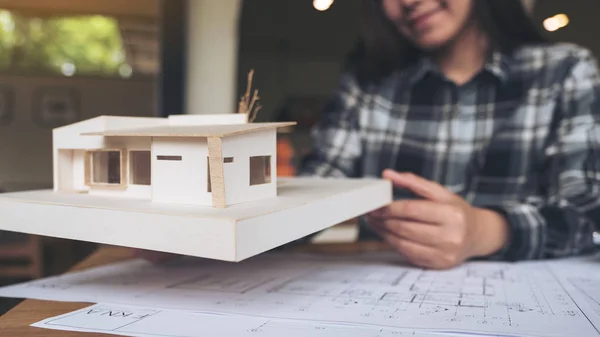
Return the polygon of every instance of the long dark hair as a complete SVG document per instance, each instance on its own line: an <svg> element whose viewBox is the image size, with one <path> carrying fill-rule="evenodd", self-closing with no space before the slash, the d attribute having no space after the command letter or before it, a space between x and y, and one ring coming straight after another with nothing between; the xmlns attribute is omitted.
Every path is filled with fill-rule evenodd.
<svg viewBox="0 0 600 337"><path fill-rule="evenodd" d="M360 79L367 80L376 80L393 70L398 69L415 61L419 58L421 52L400 35L393 23L387 18L384 12L381 0L362 0L363 12L361 24L361 34L357 46L350 54L347 60L347 67L357 71ZM521 0L474 0L474 15L483 30L490 38L493 48L509 53L517 48L527 44L535 44L549 42L534 23Z"/></svg>

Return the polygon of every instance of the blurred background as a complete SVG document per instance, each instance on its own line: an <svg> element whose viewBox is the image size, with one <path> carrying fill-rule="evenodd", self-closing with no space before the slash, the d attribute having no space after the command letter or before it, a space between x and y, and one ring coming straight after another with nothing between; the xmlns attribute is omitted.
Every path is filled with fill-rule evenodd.
<svg viewBox="0 0 600 337"><path fill-rule="evenodd" d="M319 117L321 105L337 84L343 59L357 39L360 0L70 0L0 0L0 193L52 187L51 128L102 115L157 116L234 112L246 85L246 75L250 69L255 69L254 86L259 89L263 108L256 121L294 120L300 123L293 133L279 137L279 175L293 175L297 164L310 146L309 129ZM94 244L4 232L0 232L0 285L63 272L95 248ZM600 51L596 13L600 13L600 0L524 0L531 10L536 22L553 40L572 42L588 47L597 55ZM0 301L0 312L10 306Z"/></svg>

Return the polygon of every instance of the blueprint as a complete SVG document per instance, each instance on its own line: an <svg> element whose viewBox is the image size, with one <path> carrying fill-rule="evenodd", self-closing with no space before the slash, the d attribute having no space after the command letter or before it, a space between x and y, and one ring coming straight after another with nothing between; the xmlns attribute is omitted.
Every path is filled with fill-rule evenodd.
<svg viewBox="0 0 600 337"><path fill-rule="evenodd" d="M550 264L552 270L568 292L584 312L589 320L595 325L596 329L600 330L600 255L577 259L570 259L558 261Z"/></svg>
<svg viewBox="0 0 600 337"><path fill-rule="evenodd" d="M593 278L582 276L577 277L568 277L567 282L572 286L579 291L581 297L585 299L585 301L592 309L596 319L600 318L600 277Z"/></svg>
<svg viewBox="0 0 600 337"><path fill-rule="evenodd" d="M336 337L340 336L353 337L445 337L441 335L419 331L388 328L379 328L370 326L342 325L286 320L276 320L256 317L219 315L172 310L167 310L109 304L97 304L92 306L32 324L34 327L57 330L89 332L139 337L197 337L212 336L235 337L241 336L254 337L280 337L284 335L288 337Z"/></svg>
<svg viewBox="0 0 600 337"><path fill-rule="evenodd" d="M367 259L324 259L305 256L265 254L239 263L232 263L208 260L182 259L173 264L158 266L139 260L134 260L81 272L0 288L0 296L33 298L64 301L82 301L98 303L115 303L165 309L187 310L250 316L275 319L308 321L312 323L355 324L384 328L423 329L432 331L459 332L520 336L600 336L588 314L578 304L559 279L549 264L544 262L517 264L494 262L470 262L452 270L436 271L413 268L397 263L393 258Z"/></svg>

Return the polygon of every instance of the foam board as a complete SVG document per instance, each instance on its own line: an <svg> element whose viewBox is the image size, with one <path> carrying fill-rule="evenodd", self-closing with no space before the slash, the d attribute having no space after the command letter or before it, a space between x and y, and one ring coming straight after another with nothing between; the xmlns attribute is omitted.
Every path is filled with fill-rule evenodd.
<svg viewBox="0 0 600 337"><path fill-rule="evenodd" d="M42 190L0 194L1 230L167 252L227 261L237 262L330 227L391 203L392 199L392 186L389 181L378 179L351 179L300 177L282 177L278 179L277 196L233 205L224 208L155 202L147 199Z"/></svg>

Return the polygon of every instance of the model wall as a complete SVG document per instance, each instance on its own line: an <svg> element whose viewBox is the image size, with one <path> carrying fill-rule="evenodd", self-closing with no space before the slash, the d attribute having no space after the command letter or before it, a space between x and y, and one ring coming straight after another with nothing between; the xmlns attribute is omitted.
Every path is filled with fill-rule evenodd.
<svg viewBox="0 0 600 337"><path fill-rule="evenodd" d="M275 178L276 172L276 134L275 130L268 130L259 132L223 138L223 156L232 158L233 162L224 164L226 203L231 204L264 198L272 197L276 195L276 182ZM271 155L270 165L271 179L271 183L250 186L250 156Z"/></svg>
<svg viewBox="0 0 600 337"><path fill-rule="evenodd" d="M157 138L152 139L152 195L153 201L160 202L202 205L212 205L212 197L208 190L207 166L208 148L206 138Z"/></svg>

